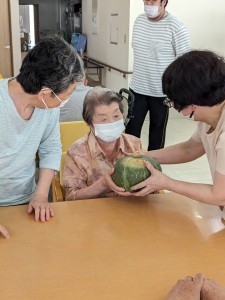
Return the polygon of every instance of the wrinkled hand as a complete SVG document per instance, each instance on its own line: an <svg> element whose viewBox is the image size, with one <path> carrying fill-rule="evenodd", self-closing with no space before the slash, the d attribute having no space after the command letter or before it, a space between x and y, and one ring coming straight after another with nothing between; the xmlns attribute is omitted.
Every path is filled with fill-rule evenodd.
<svg viewBox="0 0 225 300"><path fill-rule="evenodd" d="M190 276L188 276L184 279L178 281L176 285L172 288L167 297L166 300L199 300L200 298L200 293L203 282L203 275L201 274L197 274L194 278Z"/></svg>
<svg viewBox="0 0 225 300"><path fill-rule="evenodd" d="M213 299L220 300L224 300L225 298L225 287L223 286L211 279L204 279L201 290L201 297L200 299L206 300Z"/></svg>
<svg viewBox="0 0 225 300"><path fill-rule="evenodd" d="M168 178L167 176L156 169L148 162L146 160L146 166L149 170L151 172L151 176L144 181L132 187L131 190L133 191L132 195L135 196L144 196L157 191L164 189L166 185L166 181ZM140 191L136 192L134 191L139 189L140 189L142 189Z"/></svg>
<svg viewBox="0 0 225 300"><path fill-rule="evenodd" d="M115 192L117 194L121 196L130 196L131 194L130 192L126 192L124 188L117 186L113 181L111 177L112 173L113 175L114 169L113 167L111 170L106 173L105 173L103 178L105 186L110 190Z"/></svg>
<svg viewBox="0 0 225 300"><path fill-rule="evenodd" d="M54 212L49 203L47 198L42 195L35 194L28 206L28 213L32 213L34 210L35 216L35 221L39 221L39 220L43 222L50 220L50 218L54 216Z"/></svg>
<svg viewBox="0 0 225 300"><path fill-rule="evenodd" d="M4 228L1 224L0 227L0 232L3 236L5 238L9 238L9 234L5 227Z"/></svg>

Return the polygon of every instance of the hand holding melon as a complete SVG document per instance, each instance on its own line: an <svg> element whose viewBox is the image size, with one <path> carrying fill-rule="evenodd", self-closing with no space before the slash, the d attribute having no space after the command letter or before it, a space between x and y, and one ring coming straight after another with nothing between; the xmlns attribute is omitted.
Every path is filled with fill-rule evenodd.
<svg viewBox="0 0 225 300"><path fill-rule="evenodd" d="M141 153L134 153L133 156L127 156L119 160L118 161L115 166L115 170L113 174L112 175L112 179L115 184L120 187L122 187L127 191L132 192L131 187L136 185L141 182L142 182L148 178L151 174L149 170L146 166L146 161L150 162L152 166L156 169L160 171L162 171L160 164L154 159L148 156L142 155L139 154Z"/></svg>
<svg viewBox="0 0 225 300"><path fill-rule="evenodd" d="M109 169L111 170L106 171L102 177L101 178L101 186L106 187L104 188L108 191L113 191L117 194L123 196L129 196L130 193L125 191L124 188L119 186L115 184L111 177L113 172L114 172L114 169Z"/></svg>

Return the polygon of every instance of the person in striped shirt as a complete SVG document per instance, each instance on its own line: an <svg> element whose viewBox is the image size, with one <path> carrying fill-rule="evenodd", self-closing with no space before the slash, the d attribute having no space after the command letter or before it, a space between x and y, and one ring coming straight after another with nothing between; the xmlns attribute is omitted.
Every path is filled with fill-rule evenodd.
<svg viewBox="0 0 225 300"><path fill-rule="evenodd" d="M54 171L59 169L61 158L61 145L59 127L59 107L65 104L75 88L77 84L84 76L84 71L83 64L79 56L73 48L59 36L54 35L42 39L33 49L29 51L22 63L19 74L14 78L8 78L0 80L0 126L1 130L0 139L0 206L18 205L28 203L28 213L34 212L36 221L48 221L54 214L53 210L48 202L48 195L50 186L54 175ZM35 183L35 170L36 168L35 159L37 151L39 155L39 166L40 170L38 184ZM0 227L0 234L7 235L5 228Z"/></svg>
<svg viewBox="0 0 225 300"><path fill-rule="evenodd" d="M126 133L140 137L143 123L148 112L150 117L149 130L148 150L152 150L159 149L164 147L167 122L168 120L168 108L163 105L163 101L165 97L162 90L162 75L165 69L179 56L190 50L190 42L188 33L183 23L174 16L165 10L169 0L153 0L151 1L144 1L144 12L136 18L133 29L132 44L134 56L133 75L129 86L135 97L133 113L134 117L129 122L126 129Z"/></svg>

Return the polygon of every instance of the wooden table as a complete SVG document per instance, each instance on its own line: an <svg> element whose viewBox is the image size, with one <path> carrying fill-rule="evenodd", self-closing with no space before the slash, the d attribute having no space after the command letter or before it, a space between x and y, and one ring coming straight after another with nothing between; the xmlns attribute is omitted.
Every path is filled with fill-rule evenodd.
<svg viewBox="0 0 225 300"><path fill-rule="evenodd" d="M88 200L69 202L54 203L55 216L49 223L40 223L34 222L33 217L26 213L27 206L7 207L0 207L0 223L6 226L12 237L8 240L0 239L0 300L7 300L114 300L153 300L164 299L166 294L178 279L201 272L208 278L213 278L225 286L225 227L221 220L221 213L218 207L201 204L173 193L147 196L143 198L121 198Z"/></svg>

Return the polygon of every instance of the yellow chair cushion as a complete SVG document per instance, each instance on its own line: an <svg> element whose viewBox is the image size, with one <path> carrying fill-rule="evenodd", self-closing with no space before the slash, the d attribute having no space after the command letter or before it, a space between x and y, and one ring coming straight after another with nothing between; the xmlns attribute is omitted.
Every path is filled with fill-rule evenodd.
<svg viewBox="0 0 225 300"><path fill-rule="evenodd" d="M72 143L79 139L87 133L90 131L89 126L83 121L75 121L71 122L61 122L60 125L60 129L62 148L62 152L66 152L70 147Z"/></svg>

